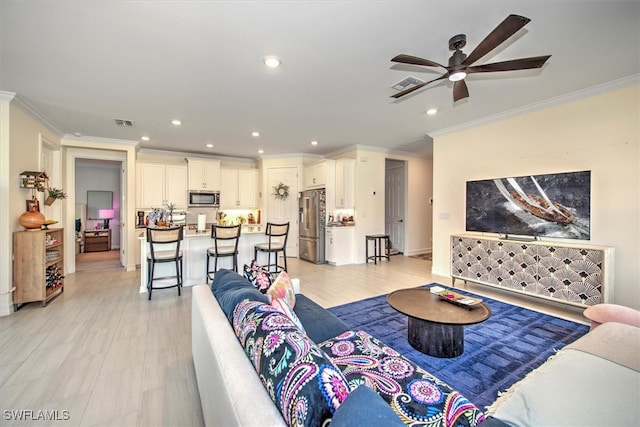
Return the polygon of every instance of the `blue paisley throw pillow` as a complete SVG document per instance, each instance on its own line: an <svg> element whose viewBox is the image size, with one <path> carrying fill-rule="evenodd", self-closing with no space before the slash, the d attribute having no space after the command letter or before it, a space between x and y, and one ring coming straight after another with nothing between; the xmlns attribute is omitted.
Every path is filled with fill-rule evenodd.
<svg viewBox="0 0 640 427"><path fill-rule="evenodd" d="M349 386L345 378L324 352L297 327L294 321L272 306L255 301L245 300L236 306L233 316L233 326L235 333L257 372L266 390L289 426L321 426L327 424L336 410L349 394Z"/></svg>
<svg viewBox="0 0 640 427"><path fill-rule="evenodd" d="M465 426L474 427L484 420L484 414L466 398L443 382L364 331L348 331L319 345L340 369L347 379L352 390L361 385L366 385L378 393L392 408L407 425L436 427L453 426Z"/></svg>

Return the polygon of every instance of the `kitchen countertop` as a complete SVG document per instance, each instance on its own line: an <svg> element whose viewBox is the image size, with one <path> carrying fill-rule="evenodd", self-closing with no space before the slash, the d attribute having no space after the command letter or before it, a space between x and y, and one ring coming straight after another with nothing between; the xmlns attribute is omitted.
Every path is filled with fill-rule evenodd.
<svg viewBox="0 0 640 427"><path fill-rule="evenodd" d="M207 224L204 231L197 231L197 229L191 229L187 226L185 227L184 238L204 237L211 238L211 224ZM243 225L241 231L241 236L247 234L264 234L265 230L264 226L255 224L257 225ZM141 233L138 238L146 238L145 233Z"/></svg>
<svg viewBox="0 0 640 427"><path fill-rule="evenodd" d="M203 231L191 230L187 228L185 230L185 237L201 237L205 236L211 238L211 226L209 226ZM241 231L241 236L247 234L264 234L264 227L257 225L247 226L243 225Z"/></svg>

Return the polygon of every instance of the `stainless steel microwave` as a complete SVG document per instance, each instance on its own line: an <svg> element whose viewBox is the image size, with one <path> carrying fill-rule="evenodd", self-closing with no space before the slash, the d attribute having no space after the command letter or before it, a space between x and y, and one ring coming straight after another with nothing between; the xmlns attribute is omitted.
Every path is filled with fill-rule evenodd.
<svg viewBox="0 0 640 427"><path fill-rule="evenodd" d="M189 190L188 197L188 207L192 208L201 207L220 207L220 191L198 190Z"/></svg>

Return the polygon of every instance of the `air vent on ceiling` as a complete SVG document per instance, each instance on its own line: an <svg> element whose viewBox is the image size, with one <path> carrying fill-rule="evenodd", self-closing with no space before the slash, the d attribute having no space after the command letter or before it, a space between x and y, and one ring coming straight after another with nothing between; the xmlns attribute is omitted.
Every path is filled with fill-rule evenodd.
<svg viewBox="0 0 640 427"><path fill-rule="evenodd" d="M409 76L395 84L391 87L394 89L401 91L409 88L424 82L424 81L416 78L412 76Z"/></svg>
<svg viewBox="0 0 640 427"><path fill-rule="evenodd" d="M120 119L114 119L116 123L116 125L124 127L132 127L134 126L134 122L132 120Z"/></svg>

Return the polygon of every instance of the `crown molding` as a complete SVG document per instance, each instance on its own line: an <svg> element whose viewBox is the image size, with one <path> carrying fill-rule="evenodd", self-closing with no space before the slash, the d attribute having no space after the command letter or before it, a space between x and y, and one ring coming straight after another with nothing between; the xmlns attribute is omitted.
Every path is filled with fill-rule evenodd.
<svg viewBox="0 0 640 427"><path fill-rule="evenodd" d="M58 138L62 138L64 134L54 123L40 112L23 97L21 95L13 93L13 97L12 100L16 105L22 109L29 115L33 118L41 123L57 136ZM3 92L6 94L12 94L11 92Z"/></svg>
<svg viewBox="0 0 640 427"><path fill-rule="evenodd" d="M65 134L62 138L62 146L70 146L88 148L94 148L89 145L85 143L118 145L130 147L136 147L139 143L138 141L130 140L117 139L97 137L87 136L80 136L80 137L70 134Z"/></svg>
<svg viewBox="0 0 640 427"><path fill-rule="evenodd" d="M15 92L11 92L5 91L0 90L0 99L5 100L11 101L16 95L16 93Z"/></svg>
<svg viewBox="0 0 640 427"><path fill-rule="evenodd" d="M200 153L192 152L187 152L143 148L137 152L143 154L151 154L169 156L178 156L186 158L196 158L206 160L216 160L233 162L240 163L248 163L255 164L256 160L251 158L246 158L226 156L214 155L208 155Z"/></svg>
<svg viewBox="0 0 640 427"><path fill-rule="evenodd" d="M469 121L462 124L430 132L428 135L432 137L452 133L520 115L524 113L531 112L547 108L564 103L593 96L626 87L636 84L640 84L640 74L635 74L626 77L562 95L510 110L495 114L476 120Z"/></svg>
<svg viewBox="0 0 640 427"><path fill-rule="evenodd" d="M259 158L263 160L271 159L294 158L300 158L304 159L307 158L316 160L320 160L326 157L325 156L319 155L315 155L303 153L286 153L284 154L278 154L260 155Z"/></svg>

